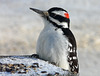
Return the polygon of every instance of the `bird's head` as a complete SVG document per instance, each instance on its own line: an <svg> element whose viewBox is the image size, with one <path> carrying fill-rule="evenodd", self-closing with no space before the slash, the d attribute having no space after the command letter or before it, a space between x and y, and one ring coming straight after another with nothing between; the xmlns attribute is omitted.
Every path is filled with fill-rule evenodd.
<svg viewBox="0 0 100 76"><path fill-rule="evenodd" d="M69 28L70 27L69 23L70 25L70 21L68 12L62 8L56 7L52 7L54 8L50 8L50 9L46 11L40 10L33 8L29 8L39 14L41 15L39 16L41 16L45 19L51 23L53 23L56 27L57 25L59 29L60 27L63 28Z"/></svg>

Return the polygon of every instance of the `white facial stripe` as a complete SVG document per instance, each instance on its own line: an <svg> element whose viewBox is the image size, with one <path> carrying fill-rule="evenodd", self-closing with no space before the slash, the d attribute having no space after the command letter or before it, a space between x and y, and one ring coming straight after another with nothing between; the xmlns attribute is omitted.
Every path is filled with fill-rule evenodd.
<svg viewBox="0 0 100 76"><path fill-rule="evenodd" d="M49 16L50 19L54 22L59 25L61 23L59 21Z"/></svg>
<svg viewBox="0 0 100 76"><path fill-rule="evenodd" d="M59 14L57 15L66 16L63 14L67 12L63 11L54 11L51 13Z"/></svg>
<svg viewBox="0 0 100 76"><path fill-rule="evenodd" d="M64 28L68 28L68 26L67 22L63 22L59 24L64 26L62 27Z"/></svg>

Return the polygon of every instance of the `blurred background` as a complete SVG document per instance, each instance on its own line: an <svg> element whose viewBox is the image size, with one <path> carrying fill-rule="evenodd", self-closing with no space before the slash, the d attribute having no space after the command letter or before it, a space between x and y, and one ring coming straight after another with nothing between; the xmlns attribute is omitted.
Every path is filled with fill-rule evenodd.
<svg viewBox="0 0 100 76"><path fill-rule="evenodd" d="M100 68L100 0L0 0L0 55L30 55L34 53L35 53L36 43L38 36L43 27L43 22L41 17L38 17L40 16L29 9L31 7L32 7L44 10L46 10L52 7L56 6L61 7L67 10L69 13L71 21L71 29L75 36L77 41L78 48L78 52L80 68L80 76L99 76Z"/></svg>

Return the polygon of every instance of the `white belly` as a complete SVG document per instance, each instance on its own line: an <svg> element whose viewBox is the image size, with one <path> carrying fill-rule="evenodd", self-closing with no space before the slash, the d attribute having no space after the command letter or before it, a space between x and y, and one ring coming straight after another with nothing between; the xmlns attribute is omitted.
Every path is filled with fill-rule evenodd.
<svg viewBox="0 0 100 76"><path fill-rule="evenodd" d="M55 62L57 66L61 67L62 68L68 70L69 69L69 65L67 59L67 57L68 53L67 55L68 44L67 39L63 36L62 35L61 31L60 33L59 30L55 31L56 30L48 30L48 31L44 29L40 34L39 38L38 38L36 51L40 58L41 58L50 62Z"/></svg>

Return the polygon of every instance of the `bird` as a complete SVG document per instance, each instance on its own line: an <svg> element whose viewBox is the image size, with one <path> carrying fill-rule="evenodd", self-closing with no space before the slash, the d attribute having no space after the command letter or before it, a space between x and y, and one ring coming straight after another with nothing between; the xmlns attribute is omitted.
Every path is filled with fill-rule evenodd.
<svg viewBox="0 0 100 76"><path fill-rule="evenodd" d="M68 70L72 73L75 74L79 74L79 66L77 52L77 47L76 40L71 30L70 29L70 21L69 14L65 9L58 7L53 7L48 10L41 10L34 8L30 8L30 9L39 14L42 18L44 23L44 27L39 36L37 41L36 52L39 56L42 59L48 61L52 63L52 62L56 64L55 65L64 69Z"/></svg>

